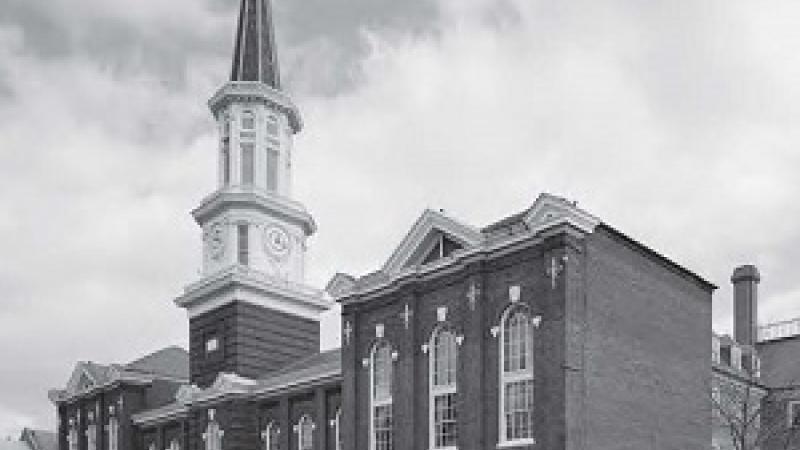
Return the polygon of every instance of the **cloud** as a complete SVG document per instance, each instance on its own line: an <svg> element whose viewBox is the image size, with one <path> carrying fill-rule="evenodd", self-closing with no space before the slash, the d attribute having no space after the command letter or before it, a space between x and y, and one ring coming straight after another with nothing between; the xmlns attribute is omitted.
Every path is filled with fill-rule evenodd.
<svg viewBox="0 0 800 450"><path fill-rule="evenodd" d="M726 330L730 309L728 279L735 264L756 262L763 272L762 318L775 319L799 313L793 304L800 289L792 268L800 247L800 188L794 179L800 167L798 87L800 34L790 19L800 8L787 0L762 9L742 1L695 4L579 1L481 0L353 1L277 2L278 31L284 75L307 121L295 153L295 191L316 217L320 230L312 241L309 280L319 287L337 270L361 274L379 266L425 207L439 208L478 226L528 207L542 190L566 195L617 228L719 284L714 317L716 328ZM215 135L204 101L227 76L236 1L11 0L0 21L0 203L0 252L13 257L0 260L0 341L19 343L0 349L0 361L17 361L13 371L0 371L0 422L53 427L52 410L45 389L64 384L75 361L124 362L165 345L186 342L187 320L170 300L198 275L200 235L188 212L213 188ZM337 345L338 323L335 310L324 319L324 346Z"/></svg>

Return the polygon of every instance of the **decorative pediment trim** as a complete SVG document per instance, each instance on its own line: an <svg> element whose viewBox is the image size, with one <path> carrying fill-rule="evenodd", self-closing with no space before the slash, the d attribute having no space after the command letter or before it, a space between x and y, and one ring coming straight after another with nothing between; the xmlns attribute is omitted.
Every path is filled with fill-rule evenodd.
<svg viewBox="0 0 800 450"><path fill-rule="evenodd" d="M571 225L586 233L592 233L596 227L600 224L600 219L577 207L577 204L551 194L543 193L536 200L523 219L530 229L536 232L553 226L566 224Z"/></svg>
<svg viewBox="0 0 800 450"><path fill-rule="evenodd" d="M400 272L410 263L413 257L419 253L421 247L425 245L428 237L433 233L437 231L466 248L478 247L482 242L482 236L479 230L453 219L438 211L426 209L384 265L382 271L391 274Z"/></svg>
<svg viewBox="0 0 800 450"><path fill-rule="evenodd" d="M190 385L182 385L177 391L174 398L175 398L176 402L183 405L187 405L191 404L192 400L195 395L202 390L196 385L192 384Z"/></svg>

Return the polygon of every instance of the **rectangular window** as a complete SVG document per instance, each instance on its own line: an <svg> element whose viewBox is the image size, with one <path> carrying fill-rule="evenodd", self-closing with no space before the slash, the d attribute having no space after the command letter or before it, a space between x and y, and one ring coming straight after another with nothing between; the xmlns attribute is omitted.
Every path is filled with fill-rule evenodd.
<svg viewBox="0 0 800 450"><path fill-rule="evenodd" d="M794 400L787 403L787 427L792 428L800 426L800 401Z"/></svg>
<svg viewBox="0 0 800 450"><path fill-rule="evenodd" d="M278 185L278 175L279 153L276 149L272 148L267 148L267 187L268 191L273 192L277 191Z"/></svg>
<svg viewBox="0 0 800 450"><path fill-rule="evenodd" d="M533 436L532 427L533 385L532 380L520 380L522 381L511 382L506 384L505 389L504 408L506 432L506 438L510 441L529 438Z"/></svg>
<svg viewBox="0 0 800 450"><path fill-rule="evenodd" d="M392 405L390 404L383 405L374 407L374 415L373 419L374 429L374 450L392 450Z"/></svg>
<svg viewBox="0 0 800 450"><path fill-rule="evenodd" d="M457 418L456 393L450 393L435 396L434 415L434 442L435 448L455 447L457 444Z"/></svg>
<svg viewBox="0 0 800 450"><path fill-rule="evenodd" d="M229 143L227 139L224 139L222 143L221 157L222 161L222 175L223 183L227 185L230 181L230 156Z"/></svg>
<svg viewBox="0 0 800 450"><path fill-rule="evenodd" d="M211 353L217 351L219 348L219 341L217 337L212 337L206 340L206 354Z"/></svg>
<svg viewBox="0 0 800 450"><path fill-rule="evenodd" d="M254 179L254 143L241 143L242 153L242 184L252 186Z"/></svg>
<svg viewBox="0 0 800 450"><path fill-rule="evenodd" d="M247 224L240 224L237 226L238 246L237 259L238 263L245 266L249 264L249 228Z"/></svg>

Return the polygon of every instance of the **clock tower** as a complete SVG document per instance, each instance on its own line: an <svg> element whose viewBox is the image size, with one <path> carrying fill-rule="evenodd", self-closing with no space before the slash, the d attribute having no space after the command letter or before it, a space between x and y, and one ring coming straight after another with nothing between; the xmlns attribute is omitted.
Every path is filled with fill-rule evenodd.
<svg viewBox="0 0 800 450"><path fill-rule="evenodd" d="M293 137L303 129L299 110L281 87L270 0L242 0L240 9L230 81L223 85L208 102L219 129L217 188L191 213L202 230L203 244L202 278L186 287L175 303L188 311L190 323L191 379L201 387L211 384L219 372L230 372L248 378L257 378L292 361L319 351L319 314L331 306L319 290L307 286L304 281L307 240L316 230L315 222L302 204L291 197Z"/></svg>

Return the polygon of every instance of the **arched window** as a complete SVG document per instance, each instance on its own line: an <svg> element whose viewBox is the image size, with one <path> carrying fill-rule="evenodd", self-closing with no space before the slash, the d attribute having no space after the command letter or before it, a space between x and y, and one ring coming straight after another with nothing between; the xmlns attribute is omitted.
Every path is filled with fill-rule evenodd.
<svg viewBox="0 0 800 450"><path fill-rule="evenodd" d="M90 413L89 417L91 422L87 425L86 433L87 443L87 450L97 450L97 427L94 422L94 418L92 413Z"/></svg>
<svg viewBox="0 0 800 450"><path fill-rule="evenodd" d="M313 432L315 428L313 420L308 415L303 415L300 419L297 425L298 441L298 450L313 450Z"/></svg>
<svg viewBox="0 0 800 450"><path fill-rule="evenodd" d="M334 424L334 432L335 446L335 450L341 450L343 449L341 437L341 408L338 408L335 415Z"/></svg>
<svg viewBox="0 0 800 450"><path fill-rule="evenodd" d="M208 409L208 422L205 433L202 436L205 442L205 450L222 450L222 440L224 433L215 419L215 409Z"/></svg>
<svg viewBox="0 0 800 450"><path fill-rule="evenodd" d="M533 405L533 328L531 317L522 308L514 308L507 310L501 321L500 352L500 442L529 443L533 442L533 423L532 419Z"/></svg>
<svg viewBox="0 0 800 450"><path fill-rule="evenodd" d="M429 395L430 447L434 449L455 448L457 444L457 351L457 342L455 333L446 329L437 329L431 337L429 365Z"/></svg>
<svg viewBox="0 0 800 450"><path fill-rule="evenodd" d="M119 425L117 417L113 415L110 415L108 420L107 433L107 437L108 441L107 450L117 450L118 448ZM114 409L110 407L110 414L114 414Z"/></svg>
<svg viewBox="0 0 800 450"><path fill-rule="evenodd" d="M76 420L72 417L69 421L69 429L67 438L69 450L78 450L78 433Z"/></svg>
<svg viewBox="0 0 800 450"><path fill-rule="evenodd" d="M274 421L270 421L262 433L262 438L264 442L264 450L279 450L280 446L280 428Z"/></svg>
<svg viewBox="0 0 800 450"><path fill-rule="evenodd" d="M391 348L387 342L380 342L373 348L370 358L370 373L371 405L370 428L370 450L393 450L393 426L392 393L393 372Z"/></svg>
<svg viewBox="0 0 800 450"><path fill-rule="evenodd" d="M168 450L180 450L180 443L178 439L177 438L173 438L170 442L170 444L168 448Z"/></svg>

